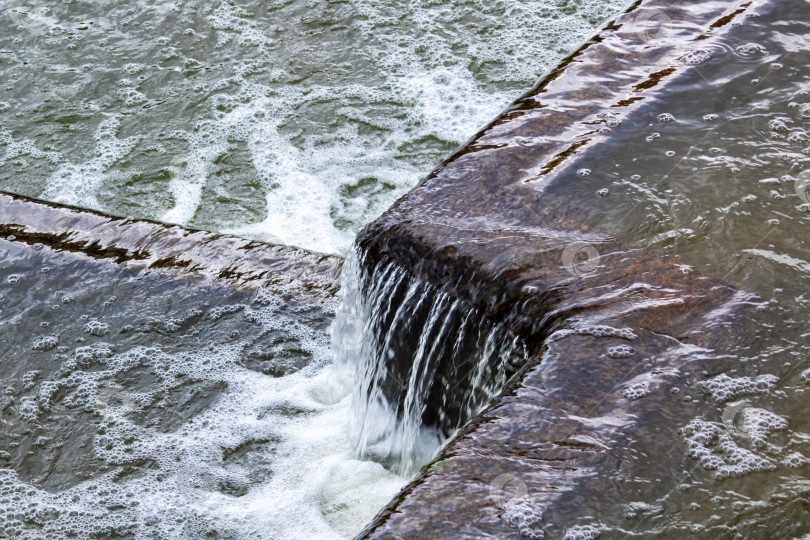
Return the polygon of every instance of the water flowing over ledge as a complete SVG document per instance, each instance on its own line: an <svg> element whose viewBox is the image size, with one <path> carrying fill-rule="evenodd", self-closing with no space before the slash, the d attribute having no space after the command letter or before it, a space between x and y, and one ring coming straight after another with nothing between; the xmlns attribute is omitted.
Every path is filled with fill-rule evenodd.
<svg viewBox="0 0 810 540"><path fill-rule="evenodd" d="M222 283L247 291L267 287L290 296L304 296L314 301L325 302L334 301L342 259L336 256L319 254L281 245L275 245L153 221L111 216L103 213L34 199L20 195L0 191L0 232L7 240L27 245L41 245L59 253L71 253L97 261L114 263L133 272L181 277L199 284Z"/></svg>
<svg viewBox="0 0 810 540"><path fill-rule="evenodd" d="M440 445L479 412L482 408L528 360L528 352L524 344L507 330L504 324L492 324L482 312L420 280L415 279L393 263L367 266L353 256L344 267L342 288L343 300L333 328L333 345L338 361L355 368L355 391L353 405L352 431L360 458L371 456L396 467L402 475L411 475L432 458Z"/></svg>
<svg viewBox="0 0 810 540"><path fill-rule="evenodd" d="M526 352L516 377L506 375L491 401L441 447L434 458L358 538L589 538L799 535L809 533L807 471L807 410L801 397L809 379L805 323L807 274L781 271L776 260L795 269L809 256L801 204L807 202L806 181L794 175L808 166L806 158L789 147L807 140L796 121L770 115L752 161L770 174L753 170L722 189L706 189L701 169L709 155L723 154L736 173L754 145L725 150L735 139L752 136L741 124L761 114L740 109L739 84L781 83L794 92L773 88L795 111L805 107L797 78L805 73L801 43L806 43L807 21L792 22L801 2L678 2L639 1L466 144L357 237L359 276L394 277L403 289L441 291L432 295L409 347L361 354L361 365L373 367L364 388L407 423L415 424L407 394L443 368L434 366L399 383L369 357L408 374L422 365L422 353L442 314L458 301L519 340ZM790 194L773 189L770 196L783 223L776 237L735 213L738 229L728 226L730 210L758 199L747 193L727 201L722 195L752 188L758 174L769 187L786 184ZM376 282L363 288L360 303L394 304L357 321L366 331L411 300ZM721 206L725 214L696 234L680 224L676 213L682 207ZM624 155L625 149L642 147L636 142L664 140L678 148ZM739 130L731 135L696 125L718 120ZM683 121L662 107L679 104ZM370 340L391 334L389 325L382 326ZM763 167L782 156L789 165ZM759 245L768 240L773 251L764 255ZM761 137L760 120L753 120L754 136ZM607 197L613 191L628 193L622 200ZM691 169L678 167L695 153ZM686 155L671 165L663 160Z"/></svg>

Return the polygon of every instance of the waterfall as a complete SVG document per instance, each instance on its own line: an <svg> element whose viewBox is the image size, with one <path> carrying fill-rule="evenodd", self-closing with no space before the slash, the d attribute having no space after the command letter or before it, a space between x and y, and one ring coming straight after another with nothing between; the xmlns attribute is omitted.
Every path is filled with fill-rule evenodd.
<svg viewBox="0 0 810 540"><path fill-rule="evenodd" d="M479 412L486 404L528 360L528 351L521 341L509 333L503 324L494 324L479 310L412 276L393 262L379 263L363 260L363 254L355 253L347 259L342 276L342 303L333 326L332 339L337 361L354 369L355 385L350 426L359 457L376 459L404 474L410 474L431 460L442 443Z"/></svg>

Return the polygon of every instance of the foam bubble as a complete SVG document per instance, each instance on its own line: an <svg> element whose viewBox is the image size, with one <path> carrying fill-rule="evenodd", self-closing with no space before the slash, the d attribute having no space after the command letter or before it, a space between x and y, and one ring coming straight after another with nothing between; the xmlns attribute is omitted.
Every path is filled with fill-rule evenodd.
<svg viewBox="0 0 810 540"><path fill-rule="evenodd" d="M698 65L703 63L707 61L712 57L712 52L708 49L702 48L698 48L688 53L681 58L682 61L688 65Z"/></svg>
<svg viewBox="0 0 810 540"><path fill-rule="evenodd" d="M43 336L36 339L32 346L32 350L44 352L45 351L49 351L57 347L58 343L58 338L54 336Z"/></svg>
<svg viewBox="0 0 810 540"><path fill-rule="evenodd" d="M123 139L116 138L122 123L118 117L114 116L101 121L94 134L96 145L93 158L81 164L64 163L58 169L47 181L45 191L40 195L46 199L61 203L84 206L88 208L97 209L102 208L95 196L99 189L109 177L108 170L118 161L130 154L135 147L140 141L142 137L136 136Z"/></svg>
<svg viewBox="0 0 810 540"><path fill-rule="evenodd" d="M637 400L647 396L650 392L649 386L643 382L642 382L632 384L625 388L620 391L620 394L627 399L631 401Z"/></svg>
<svg viewBox="0 0 810 540"><path fill-rule="evenodd" d="M517 497L510 499L504 503L502 518L509 526L515 528L522 537L541 540L546 537L542 528L542 511L535 506L531 501L530 497Z"/></svg>
<svg viewBox="0 0 810 540"><path fill-rule="evenodd" d="M630 358L636 354L636 350L630 346L624 345L619 345L617 346L608 348L607 355L612 358L618 359L623 358Z"/></svg>
<svg viewBox="0 0 810 540"><path fill-rule="evenodd" d="M38 148L32 139L24 139L20 141L15 141L10 131L4 130L0 130L0 144L6 145L6 150L5 154L0 160L0 165L4 164L12 160L20 158L22 156L29 156L35 159L44 159L53 164L57 164L62 158L62 154L54 151L45 151Z"/></svg>
<svg viewBox="0 0 810 540"><path fill-rule="evenodd" d="M788 422L784 418L764 409L759 408L747 407L741 411L742 417L742 428L749 436L753 445L758 448L764 447L768 437L774 432L788 429Z"/></svg>
<svg viewBox="0 0 810 540"><path fill-rule="evenodd" d="M766 394L772 391L779 379L773 375L767 374L754 377L748 377L732 378L725 374L721 374L702 383L704 390L712 395L713 399L719 402L726 402L740 397L747 396Z"/></svg>
<svg viewBox="0 0 810 540"><path fill-rule="evenodd" d="M631 328L616 328L606 325L596 325L576 329L572 332L582 335L587 335L599 338L608 337L624 339L632 341L638 338Z"/></svg>
<svg viewBox="0 0 810 540"><path fill-rule="evenodd" d="M793 452L787 455L786 455L782 462L783 465L793 468L797 468L802 466L806 464L809 460L802 454L798 452Z"/></svg>
<svg viewBox="0 0 810 540"><path fill-rule="evenodd" d="M718 479L740 477L754 472L774 470L776 466L772 461L749 450L739 447L721 424L706 421L700 418L695 418L680 431L688 445L688 454L694 459L698 460L705 469L717 471L714 476Z"/></svg>
<svg viewBox="0 0 810 540"><path fill-rule="evenodd" d="M764 46L753 42L749 42L740 45L735 48L735 52L741 57L745 58L752 57L758 57L765 54L767 52Z"/></svg>
<svg viewBox="0 0 810 540"><path fill-rule="evenodd" d="M110 332L110 328L108 324L97 320L94 320L87 323L84 328L85 332L98 337L104 336Z"/></svg>
<svg viewBox="0 0 810 540"><path fill-rule="evenodd" d="M577 525L567 529L563 536L563 540L596 540L600 535L600 528L592 525Z"/></svg>

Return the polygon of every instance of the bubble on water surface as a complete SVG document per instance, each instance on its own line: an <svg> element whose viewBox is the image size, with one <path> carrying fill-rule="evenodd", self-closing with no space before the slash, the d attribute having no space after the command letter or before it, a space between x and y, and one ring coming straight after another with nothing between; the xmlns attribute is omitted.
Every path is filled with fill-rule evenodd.
<svg viewBox="0 0 810 540"><path fill-rule="evenodd" d="M692 51L681 57L681 61L682 61L688 65L698 65L703 63L709 60L712 56L711 51L707 49L699 48Z"/></svg>
<svg viewBox="0 0 810 540"><path fill-rule="evenodd" d="M563 536L563 540L595 540L600 537L601 528L593 525L578 525L567 528Z"/></svg>
<svg viewBox="0 0 810 540"><path fill-rule="evenodd" d="M773 375L767 374L754 377L745 377L733 378L725 374L721 374L702 383L703 389L712 396L715 401L724 402L746 396L761 395L771 392L774 388L779 379Z"/></svg>
<svg viewBox="0 0 810 540"><path fill-rule="evenodd" d="M620 393L622 396L631 401L640 399L647 396L650 392L649 386L643 382L638 382L640 383L635 383L621 390Z"/></svg>
<svg viewBox="0 0 810 540"><path fill-rule="evenodd" d="M638 337L631 328L616 328L605 325L594 325L575 329L573 332L580 335L585 335L599 338L608 337L625 339L630 341L634 340Z"/></svg>
<svg viewBox="0 0 810 540"><path fill-rule="evenodd" d="M84 331L95 336L100 337L105 335L110 332L110 328L108 324L97 320L94 320L87 323L84 327Z"/></svg>
<svg viewBox="0 0 810 540"><path fill-rule="evenodd" d="M785 466L793 468L797 468L802 466L806 464L809 460L802 454L798 452L793 452L787 455L786 455L782 462Z"/></svg>
<svg viewBox="0 0 810 540"><path fill-rule="evenodd" d="M788 423L786 419L767 410L759 408L750 407L741 410L742 420L741 430L748 436L754 446L758 448L765 446L767 439L773 432L786 430L788 427Z"/></svg>
<svg viewBox="0 0 810 540"><path fill-rule="evenodd" d="M533 539L542 540L545 536L542 527L542 522L543 516L542 511L533 504L530 497L517 497L509 500L504 504L502 517L503 521L511 527L517 530L522 537Z"/></svg>
<svg viewBox="0 0 810 540"><path fill-rule="evenodd" d="M612 358L618 359L625 358L630 358L636 354L636 350L630 346L624 345L619 345L617 346L608 348L607 355Z"/></svg>
<svg viewBox="0 0 810 540"><path fill-rule="evenodd" d="M764 46L753 42L750 42L739 45L734 48L735 53L740 57L744 59L752 59L761 57L767 52Z"/></svg>
<svg viewBox="0 0 810 540"><path fill-rule="evenodd" d="M697 417L680 431L688 446L688 453L690 457L699 461L705 470L715 471L716 479L741 477L754 472L773 470L777 467L772 461L737 445L729 434L721 424L710 422Z"/></svg>
<svg viewBox="0 0 810 540"><path fill-rule="evenodd" d="M35 340L32 346L32 350L39 351L49 351L53 349L58 345L58 341L57 337L53 336L43 336Z"/></svg>

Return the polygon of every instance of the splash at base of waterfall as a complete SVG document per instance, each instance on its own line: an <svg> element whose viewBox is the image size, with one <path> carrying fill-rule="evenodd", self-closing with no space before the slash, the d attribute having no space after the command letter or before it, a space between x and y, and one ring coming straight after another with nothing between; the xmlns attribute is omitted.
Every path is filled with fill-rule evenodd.
<svg viewBox="0 0 810 540"><path fill-rule="evenodd" d="M355 253L345 264L342 279L343 301L333 326L332 339L337 362L354 367L356 380L352 408L351 428L358 456L378 460L406 475L411 474L430 461L444 442L484 408L528 359L528 351L522 342L507 331L503 324L493 324L482 312L428 284L412 277L395 264L365 264L363 256Z"/></svg>

